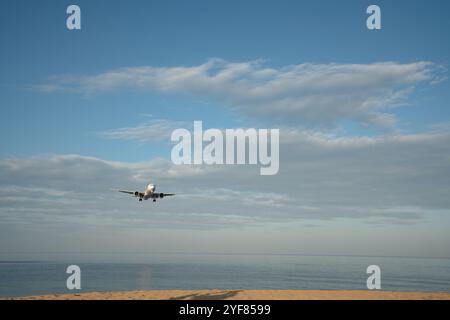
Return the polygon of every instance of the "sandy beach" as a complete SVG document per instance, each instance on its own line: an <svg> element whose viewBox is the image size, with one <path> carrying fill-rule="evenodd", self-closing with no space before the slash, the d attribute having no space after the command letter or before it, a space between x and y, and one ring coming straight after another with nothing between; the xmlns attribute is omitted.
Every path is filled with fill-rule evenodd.
<svg viewBox="0 0 450 320"><path fill-rule="evenodd" d="M20 300L450 300L450 293L424 292L399 292L377 291L346 291L306 290L152 290L148 291L108 292L94 292L74 294L60 294L9 298Z"/></svg>

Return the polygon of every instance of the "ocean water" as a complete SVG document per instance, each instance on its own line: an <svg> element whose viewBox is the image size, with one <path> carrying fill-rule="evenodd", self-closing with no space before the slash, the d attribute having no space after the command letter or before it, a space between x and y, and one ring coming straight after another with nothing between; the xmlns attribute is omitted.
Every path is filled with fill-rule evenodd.
<svg viewBox="0 0 450 320"><path fill-rule="evenodd" d="M215 255L211 254L199 255L177 254L93 254L91 255L42 255L32 260L23 260L27 257L16 257L16 261L3 259L0 262L0 297L7 297L62 293L75 293L66 288L66 267L74 263L81 268L81 292L100 291L118 291L164 289L273 289L326 290L366 290L367 266L378 265L381 269L381 282L382 290L391 291L421 291L450 292L450 259L371 257L278 255Z"/></svg>

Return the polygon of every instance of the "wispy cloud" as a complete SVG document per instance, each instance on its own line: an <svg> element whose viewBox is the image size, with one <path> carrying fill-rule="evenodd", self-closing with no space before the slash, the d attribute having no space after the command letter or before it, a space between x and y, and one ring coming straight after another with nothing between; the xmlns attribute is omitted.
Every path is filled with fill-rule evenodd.
<svg viewBox="0 0 450 320"><path fill-rule="evenodd" d="M170 141L172 131L178 128L188 128L192 127L192 124L184 121L176 121L164 119L154 119L138 125L134 126L112 129L98 133L99 136L107 139L122 140L131 140L140 142L163 141L171 142Z"/></svg>
<svg viewBox="0 0 450 320"><path fill-rule="evenodd" d="M273 68L267 66L260 60L238 63L229 62L219 59L211 59L201 65L188 67L156 67L148 66L118 69L94 75L80 76L60 76L51 78L48 83L37 85L35 89L50 92L60 90L68 90L88 95L126 87L154 90L161 93L186 93L201 99L212 100L259 118L268 118L293 124L301 124L325 126L334 126L340 119L348 119L364 125L374 125L380 127L391 127L395 125L396 119L389 109L407 103L408 97L419 83L438 83L442 78L442 68L430 62L423 61L411 63L385 62L366 64L313 64L309 63Z"/></svg>

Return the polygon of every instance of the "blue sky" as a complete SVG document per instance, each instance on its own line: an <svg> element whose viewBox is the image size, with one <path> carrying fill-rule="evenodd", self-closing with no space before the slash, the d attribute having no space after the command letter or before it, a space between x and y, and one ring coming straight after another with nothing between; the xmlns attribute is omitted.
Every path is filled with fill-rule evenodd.
<svg viewBox="0 0 450 320"><path fill-rule="evenodd" d="M126 188L141 188L146 180L155 179L166 188L189 188L184 201L163 204L152 230L171 229L168 235L188 244L219 238L208 250L238 251L239 244L225 246L218 240L232 237L249 240L243 231L225 231L235 223L248 225L256 240L272 231L272 244L265 244L271 251L290 252L298 249L293 243L326 239L325 244L301 247L297 251L313 253L364 253L363 243L372 248L372 254L409 255L430 255L450 256L446 246L450 206L445 194L450 189L447 145L450 121L448 68L450 64L449 1L79 1L3 1L0 5L0 132L1 136L0 161L5 179L1 186L3 223L12 230L4 250L44 249L51 239L60 239L63 247L81 249L74 244L81 235L92 241L99 241L84 228L105 216L117 230L117 239L127 238L124 225L132 229L144 221L137 208L128 208L121 198L114 198L114 206L134 213L135 220L123 221L119 213L108 216L109 207L103 208L94 199L123 180ZM202 120L205 127L225 128L242 127L281 127L293 140L282 146L280 176L269 178L254 176L254 170L209 172L207 168L200 174L155 161L160 158L170 160L171 145L163 132L144 140L141 135L163 128L191 124L195 120ZM374 2L382 8L382 30L371 31L366 28L366 7ZM66 7L73 3L80 5L82 14L82 31L66 30ZM57 211L63 200L54 198L60 188L65 200L80 205L68 220L53 217L49 212ZM81 227L72 238L56 233L49 236L46 231L56 220L63 226L70 222ZM219 233L194 239L185 233L186 228L198 229L198 221L208 221ZM384 225L399 245L389 253L385 242L373 246L379 226ZM236 64L247 71L223 82L212 78L205 84L202 79L217 72L235 70ZM36 192L42 201L25 205L14 195L15 191ZM173 223L169 215L180 217L186 202L190 200L189 227ZM281 84L276 81L293 75L296 87L274 94ZM179 250L174 244L159 245L142 233L150 249ZM354 229L361 247L337 241ZM41 240L41 244L14 238L21 233L30 232ZM398 240L416 234L417 251L406 249L409 243ZM262 86L253 80L260 71L271 72ZM254 99L248 92L262 90L269 103ZM179 73L188 77L185 82L172 81L171 74L184 67ZM32 212L49 220L49 225L36 224ZM333 81L348 75L371 81ZM145 72L148 85L140 86L137 72ZM222 205L223 199L213 199L219 192L234 202ZM29 223L26 228L12 218L21 215ZM122 250L131 248L137 239L122 242ZM296 227L285 233L283 223L293 222ZM303 69L319 81L305 81ZM248 250L258 250L257 241L251 241ZM87 183L91 199L81 189ZM250 202L237 198L241 193L249 197ZM205 69L189 79L189 72ZM202 199L209 194L209 210ZM268 212L255 205L261 198L262 204ZM104 236L104 248L112 240ZM243 78L245 86L235 86ZM118 80L114 74L131 80ZM261 214L246 214L260 209ZM293 179L306 186L293 184Z"/></svg>
<svg viewBox="0 0 450 320"><path fill-rule="evenodd" d="M135 1L131 6L124 2L92 1L78 2L82 10L82 31L68 31L65 27L65 9L70 1L48 1L34 2L18 1L5 4L0 14L2 41L1 78L2 114L1 121L2 135L13 135L14 139L5 139L1 152L2 156L21 156L39 153L78 153L99 156L114 160L139 161L154 153L129 143L107 142L94 136L96 132L118 127L130 126L142 122L140 114L150 114L154 117L186 120L203 119L206 125L214 127L236 125L236 117L220 107L212 109L210 104L200 104L190 99L130 90L87 98L73 94L44 94L27 89L27 85L43 83L51 76L65 74L76 75L95 74L122 67L141 66L190 66L202 64L209 58L217 57L233 62L242 62L263 58L271 68L303 63L370 63L382 61L410 62L430 61L444 67L449 65L450 44L446 40L450 24L445 14L450 5L445 1L436 1L432 4L425 1L381 1L383 30L370 32L365 26L367 1L342 1L339 5L328 1L285 1L278 3L268 1L224 2L196 1L188 3L172 1ZM399 127L411 132L427 130L431 124L449 119L450 113L445 102L449 100L448 82L439 85L420 88L409 102L412 106L392 111L401 115ZM359 126L348 125L348 133L361 134ZM168 153L164 148L160 155Z"/></svg>

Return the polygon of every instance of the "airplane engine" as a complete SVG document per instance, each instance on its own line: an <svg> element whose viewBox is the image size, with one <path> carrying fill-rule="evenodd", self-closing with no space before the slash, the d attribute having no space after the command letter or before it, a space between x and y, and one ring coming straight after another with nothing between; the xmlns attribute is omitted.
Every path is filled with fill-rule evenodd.
<svg viewBox="0 0 450 320"><path fill-rule="evenodd" d="M137 191L135 191L134 194L135 197L138 197L139 196L139 192Z"/></svg>
<svg viewBox="0 0 450 320"><path fill-rule="evenodd" d="M159 196L161 198L165 197L164 196L164 193L160 193Z"/></svg>

